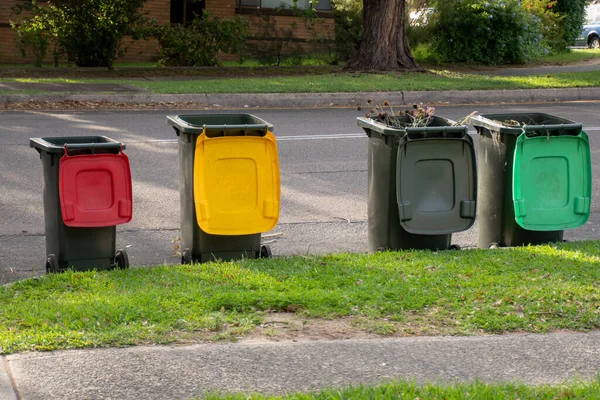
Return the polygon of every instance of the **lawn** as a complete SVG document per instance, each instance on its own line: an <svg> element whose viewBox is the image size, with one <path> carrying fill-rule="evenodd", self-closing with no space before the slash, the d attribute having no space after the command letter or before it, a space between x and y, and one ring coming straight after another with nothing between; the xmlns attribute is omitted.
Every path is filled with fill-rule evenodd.
<svg viewBox="0 0 600 400"><path fill-rule="evenodd" d="M493 385L480 382L457 384L445 386L433 384L420 385L403 380L386 383L376 386L361 385L342 389L329 389L314 393L301 393L282 396L268 396L257 394L236 394L230 395L210 394L204 398L208 400L362 400L395 400L400 399L443 400L465 400L469 399L496 400L523 400L596 399L600 398L600 378L588 383L581 383L575 382L558 385L531 386L516 384L509 384Z"/></svg>
<svg viewBox="0 0 600 400"><path fill-rule="evenodd" d="M318 93L341 92L379 92L453 90L485 90L596 87L600 86L600 71L572 73L559 73L551 75L523 76L492 76L444 71L434 71L426 74L422 73L356 74L344 73L292 76L217 78L163 79L151 81L143 79L104 79L62 78L1 78L0 82L48 83L106 83L131 85L152 93L162 94L217 93ZM22 93L39 94L39 90L26 90ZM0 94L9 94L7 90L0 90Z"/></svg>
<svg viewBox="0 0 600 400"><path fill-rule="evenodd" d="M250 333L271 313L295 313L300 319L348 317L357 328L380 335L469 335L510 332L546 332L563 329L583 331L600 328L600 242L592 241L496 250L431 251L408 251L371 254L342 254L219 262L197 265L142 267L114 271L70 272L20 281L0 288L0 349L2 353L25 351L175 342L193 340L234 340Z"/></svg>

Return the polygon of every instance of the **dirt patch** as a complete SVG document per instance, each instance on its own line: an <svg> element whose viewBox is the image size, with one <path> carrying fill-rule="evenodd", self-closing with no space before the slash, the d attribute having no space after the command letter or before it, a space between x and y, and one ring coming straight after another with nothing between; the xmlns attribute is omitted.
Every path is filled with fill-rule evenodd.
<svg viewBox="0 0 600 400"><path fill-rule="evenodd" d="M352 318L347 317L329 320L327 319L304 319L292 313L276 313L274 314L268 314L264 319L264 323L257 327L253 333L241 339L240 342L293 341L329 340L381 338L383 336L368 332L356 326Z"/></svg>

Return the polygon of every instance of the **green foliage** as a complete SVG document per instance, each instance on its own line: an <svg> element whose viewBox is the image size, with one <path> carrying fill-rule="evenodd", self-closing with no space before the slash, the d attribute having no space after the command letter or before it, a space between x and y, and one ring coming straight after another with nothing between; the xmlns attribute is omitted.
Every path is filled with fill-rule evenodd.
<svg viewBox="0 0 600 400"><path fill-rule="evenodd" d="M582 26L585 20L585 7L588 2L585 0L558 0L556 6L557 10L564 18L561 24L565 46L570 46L579 35L580 35Z"/></svg>
<svg viewBox="0 0 600 400"><path fill-rule="evenodd" d="M352 58L356 54L361 42L364 28L362 14L362 0L336 0L334 3L334 16L335 24L334 28L335 36L335 53L340 60L346 61Z"/></svg>
<svg viewBox="0 0 600 400"><path fill-rule="evenodd" d="M243 54L248 33L248 22L240 16L232 20L223 20L205 11L202 17L195 18L189 26L175 25L167 25L157 28L155 32L159 45L159 64L166 66L208 66L221 65L216 55L220 52L239 54Z"/></svg>
<svg viewBox="0 0 600 400"><path fill-rule="evenodd" d="M529 12L539 18L542 25L542 33L548 46L551 54L556 54L564 51L566 47L562 30L562 21L564 18L557 10L557 0L522 0L523 7Z"/></svg>
<svg viewBox="0 0 600 400"><path fill-rule="evenodd" d="M88 0L84 1L68 0L58 0L41 5L35 0L13 8L17 15L26 10L35 16L27 18L12 26L16 29L23 47L32 49L36 57L36 63L40 62L46 52L47 44L44 37L51 37L56 46L56 52L63 52L70 61L81 67L111 67L116 59L124 54L124 50L121 46L122 38L131 33L135 39L139 37L140 28L146 21L141 12L143 6L147 0Z"/></svg>
<svg viewBox="0 0 600 400"><path fill-rule="evenodd" d="M438 6L439 17L436 21L434 29L434 50L443 62L457 62L478 63L492 65L510 63L521 64L540 58L546 50L546 45L542 35L542 26L539 18L526 11L519 0L452 0L445 2L441 2Z"/></svg>
<svg viewBox="0 0 600 400"><path fill-rule="evenodd" d="M56 23L60 18L60 14L58 10L51 5L44 7L39 6L36 0L33 0L29 3L18 3L11 9L16 16L24 13L30 16L21 19L18 23L10 22L12 28L16 33L18 38L17 47L23 57L27 57L30 52L34 59L34 65L41 68L43 60L46 56L48 47L51 41L54 46L56 54L57 36L57 28Z"/></svg>

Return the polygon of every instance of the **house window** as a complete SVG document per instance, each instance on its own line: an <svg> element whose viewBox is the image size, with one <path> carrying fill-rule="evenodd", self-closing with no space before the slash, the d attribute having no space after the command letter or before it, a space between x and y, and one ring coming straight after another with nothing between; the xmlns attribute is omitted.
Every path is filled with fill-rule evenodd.
<svg viewBox="0 0 600 400"><path fill-rule="evenodd" d="M292 7L294 6L294 0L237 0L238 7L249 7L271 9L277 8ZM320 0L313 2L309 0L298 0L296 4L299 9L306 9L313 8L320 11L332 11L331 0Z"/></svg>
<svg viewBox="0 0 600 400"><path fill-rule="evenodd" d="M201 16L205 7L205 0L170 0L170 22L175 23L189 25L196 15Z"/></svg>

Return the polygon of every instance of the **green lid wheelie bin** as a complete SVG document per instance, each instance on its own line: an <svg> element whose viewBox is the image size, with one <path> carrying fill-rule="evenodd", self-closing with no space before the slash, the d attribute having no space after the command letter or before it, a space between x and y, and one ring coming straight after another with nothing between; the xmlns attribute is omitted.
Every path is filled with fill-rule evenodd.
<svg viewBox="0 0 600 400"><path fill-rule="evenodd" d="M512 113L508 114L485 114L471 117L470 122L479 134L479 149L478 164L479 176L478 247L482 248L539 244L562 241L564 229L576 228L587 221L590 211L591 187L591 167L589 142L581 124L562 118L542 113Z"/></svg>
<svg viewBox="0 0 600 400"><path fill-rule="evenodd" d="M280 182L277 144L272 133L273 126L260 118L249 114L191 114L185 115L167 116L167 123L173 127L178 138L179 149L180 221L181 259L183 263L250 258L271 257L270 246L261 245L261 233L272 229L277 223L279 215Z"/></svg>
<svg viewBox="0 0 600 400"><path fill-rule="evenodd" d="M80 137L56 137L30 138L30 146L38 150L43 168L43 191L47 272L60 272L67 269L80 270L127 268L130 264L126 251L121 249L116 250L116 225L130 221L132 217L131 175L127 158L121 151L126 147L119 142L103 136L82 136Z"/></svg>
<svg viewBox="0 0 600 400"><path fill-rule="evenodd" d="M394 128L378 122L373 118L358 118L357 122L365 131L368 137L368 252L405 249L442 249L459 248L451 245L452 233L469 229L474 222L476 210L476 164L472 138L468 135L466 126L456 126L453 121L433 115L430 125L423 127ZM409 123L408 115L404 117L404 122Z"/></svg>

